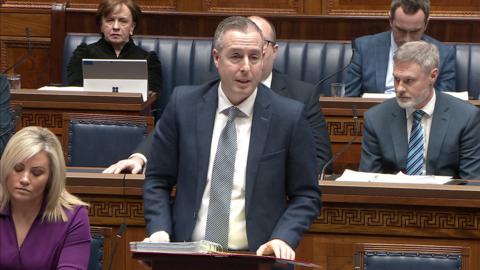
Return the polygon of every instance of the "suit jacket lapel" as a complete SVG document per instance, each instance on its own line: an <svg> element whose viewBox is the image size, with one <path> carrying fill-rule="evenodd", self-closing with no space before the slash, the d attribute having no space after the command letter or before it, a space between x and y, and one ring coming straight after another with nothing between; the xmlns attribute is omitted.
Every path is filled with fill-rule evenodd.
<svg viewBox="0 0 480 270"><path fill-rule="evenodd" d="M375 52L376 58L377 58L375 70L376 70L376 84L377 90L381 90L385 89L387 71L388 67L390 49L391 37L391 32L387 32L389 35L385 34L385 39L377 41L380 43L377 47L379 51Z"/></svg>
<svg viewBox="0 0 480 270"><path fill-rule="evenodd" d="M269 127L271 120L270 95L272 94L268 88L263 85L259 85L254 107L251 132L249 149L247 161L246 178L246 203L245 211L247 212L250 206L253 189L255 185L256 177L259 163L263 154L263 150L268 136Z"/></svg>
<svg viewBox="0 0 480 270"><path fill-rule="evenodd" d="M405 110L398 106L395 100L394 108L391 113L392 117L391 133L393 149L396 157L396 164L398 164L398 169L401 170L406 168L406 161L408 149L408 142L407 123Z"/></svg>
<svg viewBox="0 0 480 270"><path fill-rule="evenodd" d="M278 94L282 96L288 96L287 88L287 84L281 75L275 70L273 70L272 73L271 89Z"/></svg>
<svg viewBox="0 0 480 270"><path fill-rule="evenodd" d="M196 123L197 155L197 161L199 165L199 170L198 174L199 178L197 183L196 202L195 200L196 209L199 209L203 194L206 184L210 152L213 129L215 118L215 113L218 105L218 89L219 83L214 83L199 101L196 107Z"/></svg>
<svg viewBox="0 0 480 270"><path fill-rule="evenodd" d="M435 170L435 164L437 164L437 160L440 156L440 150L447 132L448 124L450 119L449 108L448 104L445 103L443 98L442 93L436 92L436 99L434 111L433 113L429 139L427 156L426 167L427 174L434 174Z"/></svg>

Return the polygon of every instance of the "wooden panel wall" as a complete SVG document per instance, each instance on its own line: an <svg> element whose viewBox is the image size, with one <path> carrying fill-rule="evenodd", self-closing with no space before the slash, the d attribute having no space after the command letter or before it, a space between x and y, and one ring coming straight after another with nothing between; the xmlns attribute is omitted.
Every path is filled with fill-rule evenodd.
<svg viewBox="0 0 480 270"><path fill-rule="evenodd" d="M353 38L389 29L388 18L389 0L215 0L137 0L144 12L135 34L182 36L196 36L211 37L218 22L227 16L236 14L243 15L259 14L268 18L274 23L280 39L343 40L349 40ZM24 1L0 0L0 72L18 61L31 49L31 54L25 62L11 71L22 75L22 86L26 88L36 88L52 82L52 70L60 63L52 51L62 50L62 42L58 43L58 32L98 32L93 19L99 0L73 0L66 2L50 0L32 0ZM428 34L442 41L457 42L480 42L480 6L477 1L467 0L435 0L432 7L432 18L429 25ZM27 27L31 29L32 37L28 43L25 33Z"/></svg>

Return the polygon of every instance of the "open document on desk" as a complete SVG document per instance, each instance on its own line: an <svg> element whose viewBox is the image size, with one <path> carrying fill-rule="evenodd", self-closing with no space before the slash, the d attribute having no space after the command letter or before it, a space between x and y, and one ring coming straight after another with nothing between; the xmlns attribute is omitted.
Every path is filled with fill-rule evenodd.
<svg viewBox="0 0 480 270"><path fill-rule="evenodd" d="M40 90L57 91L84 91L83 87L71 86L44 86L37 89Z"/></svg>
<svg viewBox="0 0 480 270"><path fill-rule="evenodd" d="M386 99L395 97L395 92L381 93L369 93L367 92L362 95L362 98L381 98ZM469 99L468 95L468 91L464 91L460 92L443 92L449 94L458 98L462 100L467 100Z"/></svg>
<svg viewBox="0 0 480 270"><path fill-rule="evenodd" d="M407 175L401 172L394 174L370 173L363 172L359 172L347 169L340 177L335 180L338 181L363 182L378 182L387 183L410 184L445 184L451 182L452 178L449 176L443 176L421 175Z"/></svg>

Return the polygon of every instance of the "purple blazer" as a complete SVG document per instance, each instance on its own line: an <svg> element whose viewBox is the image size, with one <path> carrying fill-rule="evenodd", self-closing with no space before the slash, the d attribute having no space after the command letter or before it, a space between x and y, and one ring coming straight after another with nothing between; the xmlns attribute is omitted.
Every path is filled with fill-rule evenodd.
<svg viewBox="0 0 480 270"><path fill-rule="evenodd" d="M0 210L0 269L4 270L15 269L29 270L38 269L87 269L90 252L90 243L91 239L90 234L88 214L87 209L82 206L78 206L70 211L66 211L68 218L68 222L45 223L41 222L42 210L34 221L21 247L18 247L14 224L10 209L10 205L4 209Z"/></svg>

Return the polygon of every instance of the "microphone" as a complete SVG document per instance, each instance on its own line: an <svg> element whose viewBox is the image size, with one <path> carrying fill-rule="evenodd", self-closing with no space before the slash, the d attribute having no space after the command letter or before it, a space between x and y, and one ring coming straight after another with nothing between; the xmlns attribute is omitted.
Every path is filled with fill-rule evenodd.
<svg viewBox="0 0 480 270"><path fill-rule="evenodd" d="M351 44L352 54L349 63L344 66L339 70L338 70L327 76L321 79L315 84L315 88L317 91L317 96L320 96L320 86L326 81L336 75L343 72L345 70L349 67L352 62L355 52L355 39L352 39Z"/></svg>
<svg viewBox="0 0 480 270"><path fill-rule="evenodd" d="M25 30L27 42L27 53L21 58L12 65L3 71L2 70L1 74L5 74L9 71L22 64L30 57L32 52L31 33L31 28L27 27Z"/></svg>
<svg viewBox="0 0 480 270"><path fill-rule="evenodd" d="M344 154L358 137L359 135L358 120L358 116L356 108L356 105L352 105L352 110L354 126L353 129L354 135L349 142L342 147L322 168L320 176L320 181L323 181L324 179L326 168L332 163L339 157Z"/></svg>
<svg viewBox="0 0 480 270"><path fill-rule="evenodd" d="M113 244L112 252L110 258L108 270L111 270L113 259L115 255L118 244L118 242L117 240L122 238L125 231L127 227L127 225L126 223L122 223L117 231L116 236L116 238Z"/></svg>
<svg viewBox="0 0 480 270"><path fill-rule="evenodd" d="M122 222L118 230L117 229L116 237L114 240L108 268L108 270L111 270L113 261L117 248L118 244L118 240L122 239L124 233L127 227L126 218L124 217ZM122 184L122 192L124 203L127 204L126 195L125 188L126 190L126 178L125 180L126 175L124 173Z"/></svg>

